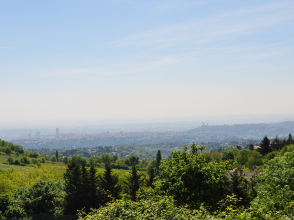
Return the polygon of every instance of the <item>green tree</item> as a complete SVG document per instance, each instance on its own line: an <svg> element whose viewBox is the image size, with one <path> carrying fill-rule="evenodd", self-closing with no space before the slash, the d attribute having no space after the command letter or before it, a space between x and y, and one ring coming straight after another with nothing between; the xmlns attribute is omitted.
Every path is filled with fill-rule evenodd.
<svg viewBox="0 0 294 220"><path fill-rule="evenodd" d="M293 161L294 156L294 152L286 152L283 156L279 157L275 157L267 162L265 165L264 171L261 175L269 186L273 188L276 186L282 188L286 186L287 184L290 188L290 190L294 191L294 159Z"/></svg>
<svg viewBox="0 0 294 220"><path fill-rule="evenodd" d="M264 183L258 188L257 197L252 201L251 206L253 210L257 210L254 214L257 219L267 219L262 216L264 212L269 216L270 214L278 212L280 216L287 215L293 215L294 207L293 209L294 189L294 159L294 151L290 152L287 152L282 156L275 157L267 162L264 167L264 172L261 173L259 177ZM274 219L280 219L278 216ZM288 219L292 219L291 217Z"/></svg>
<svg viewBox="0 0 294 220"><path fill-rule="evenodd" d="M223 153L222 151L222 159L223 161L228 160L234 160L234 154L233 153L228 151L224 151Z"/></svg>
<svg viewBox="0 0 294 220"><path fill-rule="evenodd" d="M266 135L262 140L260 144L259 152L264 156L265 155L270 152L270 141L267 137Z"/></svg>
<svg viewBox="0 0 294 220"><path fill-rule="evenodd" d="M111 157L108 155L110 154L104 153L101 155L101 159L103 163L107 163L110 159L111 161Z"/></svg>
<svg viewBox="0 0 294 220"><path fill-rule="evenodd" d="M29 164L30 162L26 156L22 156L24 157L21 157L20 162L24 164Z"/></svg>
<svg viewBox="0 0 294 220"><path fill-rule="evenodd" d="M289 144L293 144L294 142L292 138L291 132L288 137L287 143Z"/></svg>
<svg viewBox="0 0 294 220"><path fill-rule="evenodd" d="M237 203L237 205L242 205L247 208L250 203L249 195L248 190L248 181L244 175L236 169L235 170L234 172L230 174L231 178L230 184L228 188L228 193L226 194L231 194L233 193L239 199L240 199Z"/></svg>
<svg viewBox="0 0 294 220"><path fill-rule="evenodd" d="M204 151L202 152L201 153L201 154L205 159L207 163L211 161L212 161L211 153L208 151Z"/></svg>
<svg viewBox="0 0 294 220"><path fill-rule="evenodd" d="M134 201L136 201L136 194L143 182L144 181L143 174L137 172L135 164L132 167L132 171L130 175L126 177L126 182L125 180L126 188L126 192L131 196L131 200Z"/></svg>
<svg viewBox="0 0 294 220"><path fill-rule="evenodd" d="M105 164L105 170L102 176L100 176L100 188L104 190L105 193L115 199L119 199L120 197L121 187L118 183L118 175L112 174L112 169L110 166L110 162L109 162ZM111 201L111 198L108 197L103 200L105 200L104 203Z"/></svg>
<svg viewBox="0 0 294 220"><path fill-rule="evenodd" d="M68 163L68 157L66 155L63 159L63 163L66 164Z"/></svg>
<svg viewBox="0 0 294 220"><path fill-rule="evenodd" d="M206 163L205 159L199 152L205 148L203 147L197 147L197 145L193 143L190 147L191 149L191 153L188 152L188 148L185 144L183 151L172 151L172 160L165 160L161 167L162 171L161 176L163 179L160 185L160 190L166 193L166 194L174 197L178 205L183 205L187 204L191 207L197 209L203 203L209 206L213 209L217 209L217 202L224 198L223 188L229 185L229 180L226 173L231 167L228 161L223 161L219 163L213 161L209 163Z"/></svg>
<svg viewBox="0 0 294 220"><path fill-rule="evenodd" d="M150 176L152 171L153 173L154 171L153 175L157 174L156 173L156 160L154 160L150 162L147 167L147 171L146 169L148 176Z"/></svg>
<svg viewBox="0 0 294 220"><path fill-rule="evenodd" d="M217 152L212 152L211 155L212 160L216 160L214 161L219 162L221 161L222 155L220 152L216 151Z"/></svg>
<svg viewBox="0 0 294 220"><path fill-rule="evenodd" d="M117 155L113 155L112 158L112 162L115 163L117 161L118 157Z"/></svg>
<svg viewBox="0 0 294 220"><path fill-rule="evenodd" d="M248 160L248 158L250 154L251 153L247 150L241 150L237 156L236 159L238 163L238 164L243 165L245 165Z"/></svg>
<svg viewBox="0 0 294 220"><path fill-rule="evenodd" d="M248 159L246 163L244 164L251 169L255 169L256 166L258 166L262 165L262 156L259 152L254 150L255 151L250 151L248 155Z"/></svg>
<svg viewBox="0 0 294 220"><path fill-rule="evenodd" d="M126 158L124 161L124 162L127 166L131 166L131 164L129 158Z"/></svg>
<svg viewBox="0 0 294 220"><path fill-rule="evenodd" d="M34 153L30 153L30 157L33 158L38 158L38 156L39 156L37 152L32 152Z"/></svg>
<svg viewBox="0 0 294 220"><path fill-rule="evenodd" d="M81 173L80 164L76 161L74 160L69 163L68 162L68 167L64 175L65 187L65 196L64 213L68 215L73 215L77 214L77 210L81 210L85 206L81 203L83 196L82 198L81 192L83 191L81 181Z"/></svg>
<svg viewBox="0 0 294 220"><path fill-rule="evenodd" d="M144 168L145 167L149 164L148 163L145 159L142 159L141 164L142 164Z"/></svg>
<svg viewBox="0 0 294 220"><path fill-rule="evenodd" d="M98 208L100 203L99 194L100 191L99 191L97 187L98 185L98 178L96 174L96 169L95 169L93 160L90 160L89 180L89 188L90 194L88 200L89 198L90 205L88 205L92 208Z"/></svg>
<svg viewBox="0 0 294 220"><path fill-rule="evenodd" d="M86 158L83 158L79 155L74 155L73 157L72 155L71 161L75 161L78 162L80 166L84 163L86 163Z"/></svg>
<svg viewBox="0 0 294 220"><path fill-rule="evenodd" d="M33 165L34 164L36 164L40 162L36 159L34 158L31 160Z"/></svg>
<svg viewBox="0 0 294 220"><path fill-rule="evenodd" d="M130 165L131 166L139 164L139 157L137 156L132 155L128 158Z"/></svg>
<svg viewBox="0 0 294 220"><path fill-rule="evenodd" d="M147 186L152 187L150 188L154 188L154 180L155 176L154 173L154 169L152 165L150 168L149 177L147 181Z"/></svg>
<svg viewBox="0 0 294 220"><path fill-rule="evenodd" d="M156 167L157 171L156 169L157 173L159 173L159 168L162 157L161 155L161 151L159 149L156 155Z"/></svg>
<svg viewBox="0 0 294 220"><path fill-rule="evenodd" d="M10 157L6 160L10 163L8 164L13 164L13 159L14 158Z"/></svg>
<svg viewBox="0 0 294 220"><path fill-rule="evenodd" d="M5 153L9 155L10 154L13 152L11 150L8 146L7 149L6 148Z"/></svg>
<svg viewBox="0 0 294 220"><path fill-rule="evenodd" d="M0 215L2 211L2 214L3 212L4 214L10 204L9 197L9 195L7 194L0 194ZM1 138L0 140L1 142Z"/></svg>
<svg viewBox="0 0 294 220"><path fill-rule="evenodd" d="M91 191L90 190L90 181L88 172L86 168L86 164L84 161L81 168L81 189L82 189L80 193L81 193L81 199L80 203L82 203L85 210L87 213L90 210L91 206L91 201L89 199Z"/></svg>
<svg viewBox="0 0 294 220"><path fill-rule="evenodd" d="M57 156L53 155L50 160L51 160L53 163L57 161L56 157Z"/></svg>
<svg viewBox="0 0 294 220"><path fill-rule="evenodd" d="M35 215L41 213L46 213L50 214L54 213L56 207L61 207L61 192L63 189L63 185L61 182L51 181L39 181L34 184L30 187L25 188L21 188L16 191L14 198L17 204L24 209L25 213L30 216Z"/></svg>
<svg viewBox="0 0 294 220"><path fill-rule="evenodd" d="M58 150L56 150L55 155L57 161L58 163Z"/></svg>

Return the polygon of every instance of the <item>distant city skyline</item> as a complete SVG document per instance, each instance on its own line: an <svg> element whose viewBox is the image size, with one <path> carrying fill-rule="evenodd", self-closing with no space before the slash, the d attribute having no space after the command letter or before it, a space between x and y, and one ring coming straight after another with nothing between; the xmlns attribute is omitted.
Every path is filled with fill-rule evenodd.
<svg viewBox="0 0 294 220"><path fill-rule="evenodd" d="M294 112L293 92L294 70L294 2L271 0L233 2L228 0L220 1L212 0L204 1L180 0L120 1L65 1L23 1L0 1L0 83L0 127L14 127L48 124L57 128L59 122L69 123L126 123L184 119L202 118L219 117L240 117L240 122L243 115L277 115L281 118L291 119Z"/></svg>

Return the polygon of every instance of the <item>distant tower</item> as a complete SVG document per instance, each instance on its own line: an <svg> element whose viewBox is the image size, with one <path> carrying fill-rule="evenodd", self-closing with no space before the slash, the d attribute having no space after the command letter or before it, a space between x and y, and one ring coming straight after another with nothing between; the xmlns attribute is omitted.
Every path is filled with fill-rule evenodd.
<svg viewBox="0 0 294 220"><path fill-rule="evenodd" d="M59 128L56 128L56 136L59 136Z"/></svg>

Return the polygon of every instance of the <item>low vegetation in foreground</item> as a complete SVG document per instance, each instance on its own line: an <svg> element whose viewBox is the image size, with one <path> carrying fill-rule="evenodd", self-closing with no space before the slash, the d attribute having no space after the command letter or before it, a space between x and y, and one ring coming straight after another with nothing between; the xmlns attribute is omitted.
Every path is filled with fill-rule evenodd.
<svg viewBox="0 0 294 220"><path fill-rule="evenodd" d="M271 141L265 136L258 147L251 146L247 149L242 149L238 147L221 152L205 152L203 146L192 145L184 146L182 150L173 151L171 157L163 159L159 150L154 160L146 163L146 171L138 172L138 165L143 161L137 161L134 155L134 161L130 163L129 170L117 170L113 168L114 161L112 157L103 162L104 169L97 168L95 158L85 159L78 157L68 158L68 162L58 162L58 151L54 158L47 159L42 163L42 156L26 151L19 153L21 158L26 157L29 162L25 166L4 164L0 170L0 219L31 219L41 213L60 219L65 218L90 220L91 219L294 219L294 147L292 138L290 134L288 140L282 142L277 138ZM255 173L250 179L243 175L251 171ZM38 163L32 163L32 158L37 159ZM7 150L6 142L2 149ZM11 150L10 155L18 152Z"/></svg>

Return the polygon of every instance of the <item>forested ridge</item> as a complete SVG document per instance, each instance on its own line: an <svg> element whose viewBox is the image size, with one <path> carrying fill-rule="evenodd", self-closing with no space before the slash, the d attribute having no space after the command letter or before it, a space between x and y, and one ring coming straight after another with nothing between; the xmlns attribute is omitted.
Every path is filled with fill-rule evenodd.
<svg viewBox="0 0 294 220"><path fill-rule="evenodd" d="M40 213L45 213L53 217L76 216L86 220L95 219L294 219L294 143L290 133L286 140L281 140L277 137L271 140L265 136L256 147L251 143L245 148L238 146L225 150L221 148L210 152L205 150L205 146L193 144L184 146L181 150L174 150L169 158L163 158L159 149L152 161L142 160L135 154L127 158L120 158L116 155L102 154L101 156L88 158L79 156L61 157L57 150L50 158L22 148L1 140L1 157L7 159L0 168L0 219L32 219ZM124 169L116 169L118 165L126 167ZM252 174L249 179L247 174Z"/></svg>

